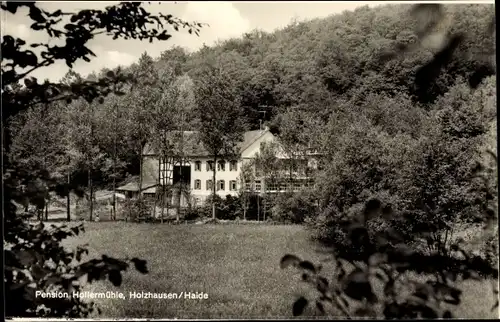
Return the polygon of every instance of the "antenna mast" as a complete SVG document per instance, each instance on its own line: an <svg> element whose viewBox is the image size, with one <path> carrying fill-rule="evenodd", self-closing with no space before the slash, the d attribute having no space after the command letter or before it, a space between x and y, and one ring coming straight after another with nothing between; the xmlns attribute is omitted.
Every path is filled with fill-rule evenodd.
<svg viewBox="0 0 500 322"><path fill-rule="evenodd" d="M263 118L265 121L265 118L267 111L266 109L270 106L267 105L259 105L258 107L259 109L264 108L263 110L259 110L258 112L263 114L263 117L259 118L259 128L262 132L263 128L262 129Z"/></svg>

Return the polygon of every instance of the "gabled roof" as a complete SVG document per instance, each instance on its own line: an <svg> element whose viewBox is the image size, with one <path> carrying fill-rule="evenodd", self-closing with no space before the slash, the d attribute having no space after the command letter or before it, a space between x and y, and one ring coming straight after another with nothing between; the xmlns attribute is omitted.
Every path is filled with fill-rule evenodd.
<svg viewBox="0 0 500 322"><path fill-rule="evenodd" d="M183 144L182 150L186 156L211 156L204 147L199 137L199 131L184 131ZM242 142L237 145L241 154L246 149L270 130L266 129L264 130L260 130L248 131L244 133ZM167 133L167 139L174 145L176 149L180 149L180 138L182 132L177 131ZM145 146L143 152L143 156L155 156L159 154L154 149L150 141Z"/></svg>
<svg viewBox="0 0 500 322"><path fill-rule="evenodd" d="M139 177L137 176L132 176L123 181L121 186L120 186L115 189L118 191L139 191ZM142 189L143 191L151 187L156 186L156 182L154 182L154 179L148 178L143 178Z"/></svg>
<svg viewBox="0 0 500 322"><path fill-rule="evenodd" d="M136 182L131 182L117 188L115 189L118 191L139 191L139 184ZM156 183L143 183L142 190L143 191L156 186Z"/></svg>
<svg viewBox="0 0 500 322"><path fill-rule="evenodd" d="M240 146L240 152L242 153L256 141L260 138L265 134L269 132L270 131L266 128L265 130L260 130L248 131L244 133L244 140L240 143L239 148Z"/></svg>

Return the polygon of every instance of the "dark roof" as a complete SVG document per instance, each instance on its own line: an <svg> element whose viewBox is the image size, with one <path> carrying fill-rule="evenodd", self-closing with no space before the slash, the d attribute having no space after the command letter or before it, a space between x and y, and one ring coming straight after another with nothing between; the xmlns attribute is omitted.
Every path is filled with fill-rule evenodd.
<svg viewBox="0 0 500 322"><path fill-rule="evenodd" d="M184 131L184 135L183 148L185 155L190 156L211 156L208 152L204 147L200 139L199 138L198 131ZM263 130L257 130L244 132L243 141L238 144L241 153L242 152L258 139L270 130L267 129ZM175 132L169 132L167 139L177 145L176 148L179 149L180 135L182 132L177 131ZM158 155L150 142L145 145L143 152L144 156Z"/></svg>
<svg viewBox="0 0 500 322"><path fill-rule="evenodd" d="M131 176L122 182L122 185L116 188L117 191L139 191L139 177L137 176ZM154 179L145 177L147 178L143 178L142 189L143 191L153 186L156 186L156 183Z"/></svg>
<svg viewBox="0 0 500 322"><path fill-rule="evenodd" d="M139 191L139 184L136 182L131 182L117 188L115 189L118 191ZM155 186L156 186L156 183L143 183L142 190L143 191Z"/></svg>

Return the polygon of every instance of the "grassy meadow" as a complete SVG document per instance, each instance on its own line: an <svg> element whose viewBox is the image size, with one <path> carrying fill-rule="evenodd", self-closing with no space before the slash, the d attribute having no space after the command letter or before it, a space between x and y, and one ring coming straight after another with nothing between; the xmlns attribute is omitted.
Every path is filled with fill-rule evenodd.
<svg viewBox="0 0 500 322"><path fill-rule="evenodd" d="M308 232L302 226L262 225L159 225L116 222L85 223L86 233L77 238L68 240L68 247L88 243L90 253L88 257L99 257L103 254L116 257L137 257L147 260L150 273L143 275L132 269L124 274L122 286L118 288L106 281L88 285L86 290L99 292L106 291L120 291L126 294L127 299L105 299L96 300L102 310L101 318L291 318L292 303L300 294L316 298L315 291L299 280L299 275L292 270L280 270L279 259L288 252L315 262L324 259L328 256L310 241ZM464 286L463 305L453 308L453 315L462 318L496 318L497 314L490 311L494 302L490 282L468 282ZM179 299L128 299L129 291L141 292L203 292L208 294L208 299L197 300ZM304 312L310 316L314 314L313 310ZM324 269L330 268L327 262Z"/></svg>

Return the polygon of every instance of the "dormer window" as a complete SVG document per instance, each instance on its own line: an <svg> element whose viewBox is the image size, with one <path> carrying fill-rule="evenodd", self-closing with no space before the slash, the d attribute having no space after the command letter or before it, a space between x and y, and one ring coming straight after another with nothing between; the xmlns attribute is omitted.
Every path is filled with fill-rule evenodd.
<svg viewBox="0 0 500 322"><path fill-rule="evenodd" d="M207 161L206 165L206 169L207 173L209 171L213 171L214 169L214 162L212 161Z"/></svg>
<svg viewBox="0 0 500 322"><path fill-rule="evenodd" d="M233 160L231 161L230 162L230 171L237 171L237 161Z"/></svg>
<svg viewBox="0 0 500 322"><path fill-rule="evenodd" d="M197 171L201 171L201 161L195 161L195 169L193 170Z"/></svg>
<svg viewBox="0 0 500 322"><path fill-rule="evenodd" d="M218 162L217 171L225 171L225 162L226 161L222 160Z"/></svg>

